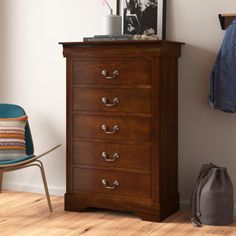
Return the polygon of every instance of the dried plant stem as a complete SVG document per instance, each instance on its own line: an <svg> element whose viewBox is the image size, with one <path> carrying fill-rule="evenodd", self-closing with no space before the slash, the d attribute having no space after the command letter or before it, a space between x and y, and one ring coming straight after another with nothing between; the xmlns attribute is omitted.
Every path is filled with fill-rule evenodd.
<svg viewBox="0 0 236 236"><path fill-rule="evenodd" d="M113 14L113 11L111 7L107 1L106 2L106 3L110 10L110 13Z"/></svg>

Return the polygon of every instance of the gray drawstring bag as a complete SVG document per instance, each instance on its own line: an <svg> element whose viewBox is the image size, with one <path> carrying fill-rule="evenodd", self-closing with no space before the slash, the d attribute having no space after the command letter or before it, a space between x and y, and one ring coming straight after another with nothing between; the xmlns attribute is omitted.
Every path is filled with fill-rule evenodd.
<svg viewBox="0 0 236 236"><path fill-rule="evenodd" d="M234 207L233 194L233 186L231 180L225 167L219 167L215 165L211 164L204 164L201 169L195 186L192 194L191 203L191 212L190 218L193 225L197 227L201 226L201 224L220 226L224 225L233 224L233 211Z"/></svg>

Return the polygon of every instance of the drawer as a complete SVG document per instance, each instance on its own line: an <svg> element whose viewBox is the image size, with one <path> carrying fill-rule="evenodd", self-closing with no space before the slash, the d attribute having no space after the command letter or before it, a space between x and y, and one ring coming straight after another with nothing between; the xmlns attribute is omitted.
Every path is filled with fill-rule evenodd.
<svg viewBox="0 0 236 236"><path fill-rule="evenodd" d="M150 84L151 72L151 63L147 60L137 58L109 59L103 59L99 58L97 59L93 59L89 61L73 61L73 83L87 84L118 85L116 84L124 85L146 85Z"/></svg>
<svg viewBox="0 0 236 236"><path fill-rule="evenodd" d="M75 87L73 90L73 110L86 111L112 111L136 113L150 113L151 109L151 98L150 100L151 93L150 89L103 89L83 88L79 88Z"/></svg>
<svg viewBox="0 0 236 236"><path fill-rule="evenodd" d="M73 141L73 163L83 165L92 165L100 167L113 167L131 169L150 170L151 157L151 145L133 145L117 144L101 143L87 142Z"/></svg>
<svg viewBox="0 0 236 236"><path fill-rule="evenodd" d="M127 172L104 170L98 170L79 168L73 168L73 191L77 192L78 191L86 192L103 193L109 195L116 195L132 197L141 198L151 198L151 179L149 174L144 174Z"/></svg>
<svg viewBox="0 0 236 236"><path fill-rule="evenodd" d="M111 116L108 117L104 116L80 115L73 115L73 136L80 138L97 138L111 140L109 139L119 140L142 141L150 141L150 119L148 118L119 117Z"/></svg>

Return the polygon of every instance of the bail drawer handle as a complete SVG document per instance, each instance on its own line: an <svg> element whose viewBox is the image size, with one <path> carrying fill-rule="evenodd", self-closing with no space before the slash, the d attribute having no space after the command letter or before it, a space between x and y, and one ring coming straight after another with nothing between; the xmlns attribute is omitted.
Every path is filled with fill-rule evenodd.
<svg viewBox="0 0 236 236"><path fill-rule="evenodd" d="M119 75L119 70L115 69L117 70L115 70L112 72L112 76L109 76L109 72L106 70L102 70L102 72L101 72L104 78L109 80L117 78Z"/></svg>
<svg viewBox="0 0 236 236"><path fill-rule="evenodd" d="M119 98L115 98L111 101L113 102L109 102L109 100L105 97L103 97L102 100L101 100L104 105L108 107L112 107L116 106L119 102Z"/></svg>
<svg viewBox="0 0 236 236"><path fill-rule="evenodd" d="M107 125L103 124L102 126L102 130L107 134L114 134L118 132L119 130L119 126L117 125L113 126L112 129L112 131L109 130L111 130L108 126L107 128Z"/></svg>
<svg viewBox="0 0 236 236"><path fill-rule="evenodd" d="M106 189L108 189L112 190L116 188L118 185L119 187L119 181L115 180L112 184L109 184L106 179L102 179L102 183Z"/></svg>
<svg viewBox="0 0 236 236"><path fill-rule="evenodd" d="M120 156L119 153L115 153L111 156L113 157L109 157L109 153L108 155L106 152L102 152L102 157L104 161L109 162L113 162L117 160Z"/></svg>

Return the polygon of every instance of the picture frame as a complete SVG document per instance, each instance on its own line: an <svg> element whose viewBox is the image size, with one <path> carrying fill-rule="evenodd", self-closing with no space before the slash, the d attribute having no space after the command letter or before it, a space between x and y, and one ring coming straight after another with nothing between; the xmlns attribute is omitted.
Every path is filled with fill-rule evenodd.
<svg viewBox="0 0 236 236"><path fill-rule="evenodd" d="M166 0L117 0L117 14L121 15L123 23L122 24L122 32L127 35L132 34L130 35L138 34L157 35L160 40L164 40L166 36Z"/></svg>

